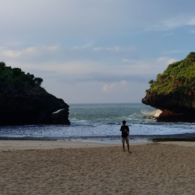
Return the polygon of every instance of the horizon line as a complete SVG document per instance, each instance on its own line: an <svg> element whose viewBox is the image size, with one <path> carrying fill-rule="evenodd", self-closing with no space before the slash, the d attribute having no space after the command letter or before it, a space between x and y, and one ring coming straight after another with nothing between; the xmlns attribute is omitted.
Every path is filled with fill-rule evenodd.
<svg viewBox="0 0 195 195"><path fill-rule="evenodd" d="M141 101L139 102L74 102L68 103L69 105L78 104L143 104Z"/></svg>

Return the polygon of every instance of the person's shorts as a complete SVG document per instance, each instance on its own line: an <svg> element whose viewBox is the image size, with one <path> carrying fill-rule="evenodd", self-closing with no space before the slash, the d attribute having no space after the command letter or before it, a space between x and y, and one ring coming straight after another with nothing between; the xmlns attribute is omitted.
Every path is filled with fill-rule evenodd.
<svg viewBox="0 0 195 195"><path fill-rule="evenodd" d="M127 135L126 137L122 137L122 142L130 143L129 142L129 137Z"/></svg>

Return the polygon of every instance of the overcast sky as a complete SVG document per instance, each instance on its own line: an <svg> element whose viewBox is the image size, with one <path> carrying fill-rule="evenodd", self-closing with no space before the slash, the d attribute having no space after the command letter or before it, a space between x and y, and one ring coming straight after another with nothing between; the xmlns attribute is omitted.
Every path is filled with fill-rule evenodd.
<svg viewBox="0 0 195 195"><path fill-rule="evenodd" d="M0 0L0 61L4 61L9 66L22 68L24 71L32 73L36 76L44 79L43 85L47 91L58 97L62 98L68 103L134 102L140 102L145 94L145 90L149 87L148 81L155 78L157 74L163 71L169 63L182 59L191 51L195 51L195 0L78 0Z"/></svg>

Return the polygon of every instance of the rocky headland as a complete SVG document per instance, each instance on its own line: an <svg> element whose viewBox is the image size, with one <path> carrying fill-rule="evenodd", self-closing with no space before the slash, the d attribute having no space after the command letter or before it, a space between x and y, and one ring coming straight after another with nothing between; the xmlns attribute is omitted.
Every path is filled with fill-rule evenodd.
<svg viewBox="0 0 195 195"><path fill-rule="evenodd" d="M185 59L171 64L168 67L162 74L158 74L156 80L152 80L148 83L150 83L150 88L146 92L146 96L142 100L143 103L151 106L161 110L161 114L157 117L157 121L165 121L169 122L174 121L195 122L195 52L191 52Z"/></svg>
<svg viewBox="0 0 195 195"><path fill-rule="evenodd" d="M42 78L38 78L33 75L29 73L25 73L19 68L15 68L7 67L4 62L0 62L0 125L15 125L38 124L64 124L69 125L70 123L68 118L69 114L69 106L61 99L59 99L54 96L50 94L41 86Z"/></svg>

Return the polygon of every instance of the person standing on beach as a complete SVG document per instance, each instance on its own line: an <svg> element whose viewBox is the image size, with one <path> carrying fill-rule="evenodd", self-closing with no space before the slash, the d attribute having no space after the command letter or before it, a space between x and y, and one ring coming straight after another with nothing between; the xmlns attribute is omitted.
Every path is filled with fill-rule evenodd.
<svg viewBox="0 0 195 195"><path fill-rule="evenodd" d="M122 120L122 125L120 129L121 133L122 141L123 151L125 151L125 143L126 143L128 151L130 154L129 139L129 128L126 124L126 123L125 119L123 122Z"/></svg>

